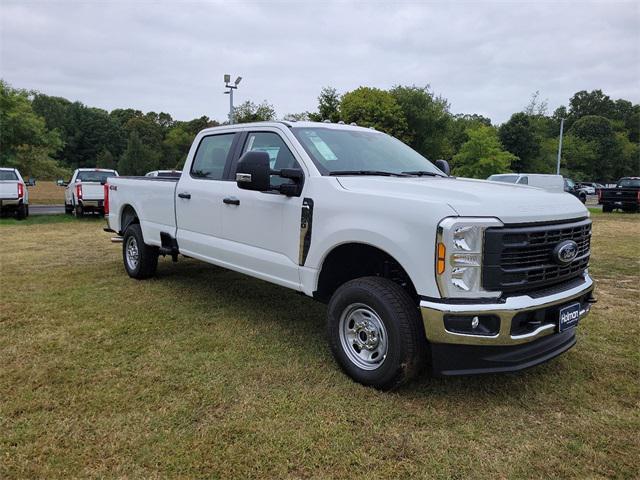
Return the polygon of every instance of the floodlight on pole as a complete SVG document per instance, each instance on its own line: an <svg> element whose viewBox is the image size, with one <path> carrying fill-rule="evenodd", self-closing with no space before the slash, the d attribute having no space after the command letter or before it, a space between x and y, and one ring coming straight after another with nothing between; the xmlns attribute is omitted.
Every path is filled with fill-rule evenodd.
<svg viewBox="0 0 640 480"><path fill-rule="evenodd" d="M234 117L233 96L233 90L238 88L238 85L242 79L239 75L232 86L230 83L231 79L231 74L225 74L224 76L225 88L229 89L223 93L229 94L230 98L229 122L229 124L234 124Z"/></svg>

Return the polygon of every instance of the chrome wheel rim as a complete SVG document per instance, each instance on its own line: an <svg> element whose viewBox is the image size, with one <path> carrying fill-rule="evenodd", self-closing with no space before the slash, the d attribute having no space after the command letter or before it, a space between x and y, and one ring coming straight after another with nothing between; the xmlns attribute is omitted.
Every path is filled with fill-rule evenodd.
<svg viewBox="0 0 640 480"><path fill-rule="evenodd" d="M382 365L386 357L388 349L388 339L385 326L379 315L366 304L350 304L343 312L340 318L339 329L340 342L344 352L352 363L363 370L375 370Z"/></svg>
<svg viewBox="0 0 640 480"><path fill-rule="evenodd" d="M130 270L134 270L137 268L139 261L139 251L136 238L131 235L127 240L125 247L125 254L126 260Z"/></svg>

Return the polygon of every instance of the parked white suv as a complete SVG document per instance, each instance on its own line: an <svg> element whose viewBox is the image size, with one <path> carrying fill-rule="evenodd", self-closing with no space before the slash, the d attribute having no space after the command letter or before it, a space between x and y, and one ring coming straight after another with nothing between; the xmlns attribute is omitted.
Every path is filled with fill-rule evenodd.
<svg viewBox="0 0 640 480"><path fill-rule="evenodd" d="M3 215L11 214L15 215L17 219L22 220L29 216L29 199L27 187L19 171L14 168L0 167L0 213Z"/></svg>
<svg viewBox="0 0 640 480"><path fill-rule="evenodd" d="M526 187L450 177L446 162L438 161L439 168L398 140L380 132L355 126L307 122L268 122L210 128L197 134L180 179L140 177L111 178L105 188L109 231L116 232L123 244L123 263L130 277L141 279L155 275L159 254L176 258L181 254L290 288L328 304L327 331L336 362L356 381L386 390L412 378L426 364L435 374L450 375L513 371L539 364L571 348L576 343L575 328L592 304L593 283L587 271L590 251L591 223L587 209L573 196Z"/></svg>
<svg viewBox="0 0 640 480"><path fill-rule="evenodd" d="M104 191L103 186L109 178L118 176L118 171L107 169L85 168L81 168L75 170L70 180L66 182L62 180L58 180L58 185L65 187L64 197L65 209L65 213L72 213L77 216L81 216L88 212L104 213Z"/></svg>

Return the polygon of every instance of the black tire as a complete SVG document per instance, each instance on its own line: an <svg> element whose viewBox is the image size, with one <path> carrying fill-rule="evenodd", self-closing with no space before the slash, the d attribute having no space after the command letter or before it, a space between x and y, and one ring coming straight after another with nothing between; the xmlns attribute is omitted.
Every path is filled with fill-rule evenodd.
<svg viewBox="0 0 640 480"><path fill-rule="evenodd" d="M611 213L613 211L613 207L610 205L603 205L602 207L603 213Z"/></svg>
<svg viewBox="0 0 640 480"><path fill-rule="evenodd" d="M72 214L74 209L73 206L65 203L64 207L65 211L65 214Z"/></svg>
<svg viewBox="0 0 640 480"><path fill-rule="evenodd" d="M580 201L584 204L586 204L587 198L586 194L582 193L580 193L578 197Z"/></svg>
<svg viewBox="0 0 640 480"><path fill-rule="evenodd" d="M27 212L27 208L25 204L20 204L16 210L16 218L19 220L23 220L27 217L28 213Z"/></svg>
<svg viewBox="0 0 640 480"><path fill-rule="evenodd" d="M156 274L159 252L158 247L146 245L144 242L140 225L136 223L128 226L123 239L123 261L125 269L130 277L138 279L146 279ZM137 261L135 261L132 252L127 250L133 245L137 252Z"/></svg>
<svg viewBox="0 0 640 480"><path fill-rule="evenodd" d="M25 218L28 218L29 216L29 206L27 203L26 208L26 213L25 211L26 215Z"/></svg>
<svg viewBox="0 0 640 480"><path fill-rule="evenodd" d="M345 373L358 383L384 390L390 390L413 379L422 369L426 361L427 344L422 321L417 304L401 286L387 279L378 277L364 277L344 283L333 295L328 306L327 330L331 349L336 360ZM353 318L363 318L365 323L373 319L374 323L381 321L384 327L375 335L376 329L364 330L375 333L370 337L378 340L378 345L386 332L386 353L377 366L367 364L365 369L355 362L370 362L375 360L357 360L361 353L372 348L358 350L356 343L363 330L361 321L354 322ZM345 329L356 332L352 340L344 333Z"/></svg>

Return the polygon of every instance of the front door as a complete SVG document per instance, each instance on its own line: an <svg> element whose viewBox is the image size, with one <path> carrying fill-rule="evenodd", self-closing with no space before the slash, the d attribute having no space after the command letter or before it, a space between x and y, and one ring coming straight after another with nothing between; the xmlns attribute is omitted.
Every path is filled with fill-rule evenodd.
<svg viewBox="0 0 640 480"><path fill-rule="evenodd" d="M292 288L299 289L300 285L298 262L299 262L301 212L303 197L288 197L276 191L259 192L240 189L235 182L230 182L225 186L227 202L222 209L222 238L233 242L233 248L227 254L240 269L257 277ZM293 154L293 150L278 131L249 131L245 138L241 154L254 150L267 152L271 160L271 168L277 170L284 168L301 168ZM270 178L272 186L291 181L274 175Z"/></svg>

